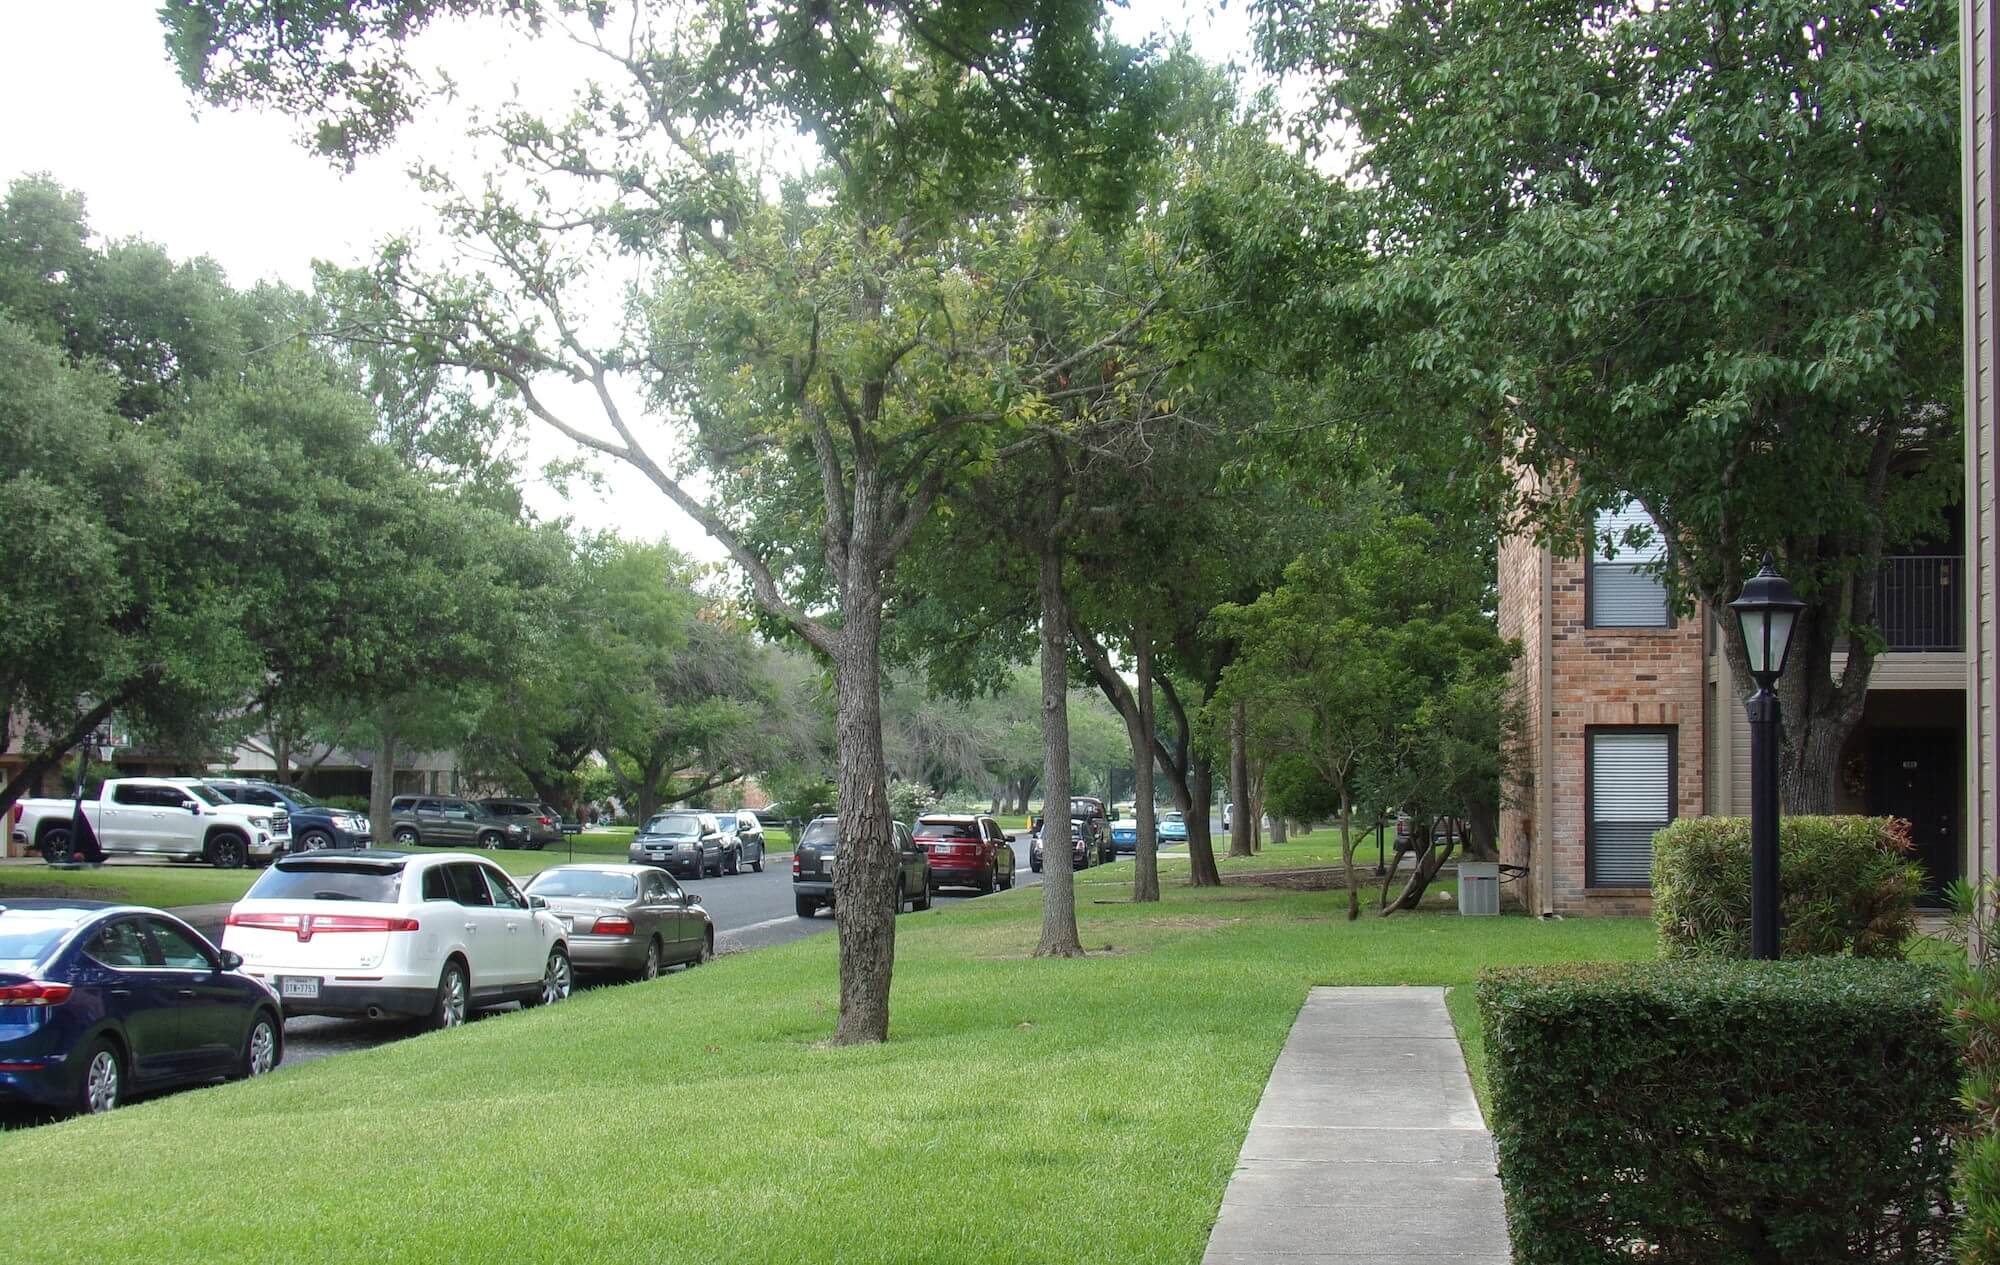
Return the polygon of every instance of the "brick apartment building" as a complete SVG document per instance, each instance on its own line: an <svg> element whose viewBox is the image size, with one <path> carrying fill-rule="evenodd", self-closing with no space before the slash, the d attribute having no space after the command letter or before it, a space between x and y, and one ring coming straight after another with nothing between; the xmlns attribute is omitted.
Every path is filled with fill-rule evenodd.
<svg viewBox="0 0 2000 1265"><path fill-rule="evenodd" d="M1571 915L1647 912L1652 833L1682 815L1746 815L1749 809L1748 728L1739 690L1717 639L1725 628L1707 610L1677 617L1647 565L1657 560L1658 544L1635 549L1618 542L1644 512L1633 507L1599 516L1597 550L1591 559L1558 557L1526 537L1504 540L1499 557L1500 627L1524 648L1515 670L1528 717L1522 779L1501 819L1502 859L1529 867L1521 896L1529 912ZM1950 536L1887 559L1876 598L1888 651L1876 658L1864 719L1842 753L1839 809L1909 818L1932 891L1963 874L1967 671L1962 543L1955 527Z"/></svg>

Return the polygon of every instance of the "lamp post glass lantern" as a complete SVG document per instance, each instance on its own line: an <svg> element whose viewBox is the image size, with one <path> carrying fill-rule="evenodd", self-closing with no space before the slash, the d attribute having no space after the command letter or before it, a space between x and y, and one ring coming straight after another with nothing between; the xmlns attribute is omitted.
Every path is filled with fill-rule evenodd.
<svg viewBox="0 0 2000 1265"><path fill-rule="evenodd" d="M1765 553L1760 571L1746 583L1740 596L1729 604L1738 617L1750 673L1758 688L1745 704L1751 735L1752 792L1751 799L1751 957L1770 961L1779 958L1778 765L1781 723L1779 702L1772 687L1782 674L1797 616L1805 604L1797 598L1789 582L1775 571L1771 554Z"/></svg>

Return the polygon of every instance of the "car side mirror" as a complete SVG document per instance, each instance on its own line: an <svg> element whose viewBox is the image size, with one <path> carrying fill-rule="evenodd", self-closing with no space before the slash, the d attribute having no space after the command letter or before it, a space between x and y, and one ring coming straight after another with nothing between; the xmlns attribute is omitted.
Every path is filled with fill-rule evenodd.
<svg viewBox="0 0 2000 1265"><path fill-rule="evenodd" d="M544 910L548 908L548 902L543 896L529 893L526 897L527 905L530 910Z"/></svg>
<svg viewBox="0 0 2000 1265"><path fill-rule="evenodd" d="M684 890L682 894L682 906L691 908L699 905L701 900L700 896L696 893Z"/></svg>
<svg viewBox="0 0 2000 1265"><path fill-rule="evenodd" d="M220 970L225 971L235 971L243 967L244 961L241 955L233 951L223 950L220 954Z"/></svg>
<svg viewBox="0 0 2000 1265"><path fill-rule="evenodd" d="M200 801L189 801L186 806L191 815L198 816L202 814L202 805Z"/></svg>

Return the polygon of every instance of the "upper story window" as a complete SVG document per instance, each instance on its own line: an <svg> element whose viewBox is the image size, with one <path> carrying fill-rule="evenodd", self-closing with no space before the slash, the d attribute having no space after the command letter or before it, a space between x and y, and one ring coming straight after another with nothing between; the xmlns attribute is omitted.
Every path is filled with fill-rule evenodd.
<svg viewBox="0 0 2000 1265"><path fill-rule="evenodd" d="M1664 582L1656 568L1666 556L1666 540L1643 508L1634 501L1623 506L1599 512L1595 521L1587 585L1587 625L1594 628L1668 628L1674 624ZM1645 536L1642 543L1633 543L1630 538L1636 529Z"/></svg>

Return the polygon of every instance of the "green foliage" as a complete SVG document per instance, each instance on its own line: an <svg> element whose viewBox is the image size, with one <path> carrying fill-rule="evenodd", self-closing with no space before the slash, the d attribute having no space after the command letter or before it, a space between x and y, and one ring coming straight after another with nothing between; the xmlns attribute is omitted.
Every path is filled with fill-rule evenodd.
<svg viewBox="0 0 2000 1265"><path fill-rule="evenodd" d="M1528 1265L1600 1265L1637 1258L1669 1265L1760 1265L1768 1262L1947 1261L1951 1135L1959 1126L1957 1052L1945 1027L1941 973L1912 964L1809 958L1773 963L1706 961L1488 972L1479 984L1494 1131L1516 1259Z"/></svg>
<svg viewBox="0 0 2000 1265"><path fill-rule="evenodd" d="M1848 955L1898 959L1915 927L1914 901L1922 889L1922 871L1912 860L1908 824L1895 818L1782 816L1779 830L1781 954L1786 957ZM1750 919L1750 819L1704 817L1679 820L1655 835L1652 888L1654 909L1664 953L1686 956L1748 958Z"/></svg>
<svg viewBox="0 0 2000 1265"><path fill-rule="evenodd" d="M892 778L887 787L889 809L892 820L906 824L913 824L918 817L932 810L938 804L938 796L929 786Z"/></svg>
<svg viewBox="0 0 2000 1265"><path fill-rule="evenodd" d="M1951 887L1954 937L1965 953L1947 961L1951 979L1950 1028L1961 1049L1964 1074L1959 1098L1970 1120L1958 1138L1955 1191L1961 1218L1955 1243L1962 1265L1993 1265L2000 1260L2000 942L1994 890L1990 884L1975 888L1960 881Z"/></svg>
<svg viewBox="0 0 2000 1265"><path fill-rule="evenodd" d="M1318 93L1299 129L1316 141L1336 136L1371 184L1353 223L1382 258L1360 281L1332 288L1318 327L1344 335L1345 364L1402 396L1389 413L1410 447L1457 455L1464 479L1495 479L1508 457L1543 477L1509 482L1520 520L1575 553L1591 547L1592 512L1633 496L1672 544L1663 576L1678 595L1718 605L1737 595L1746 566L1768 547L1806 600L1781 690L1787 721L1786 796L1803 808L1831 802L1837 772L1829 756L1858 715L1873 652L1875 578L1882 551L1938 532L1955 489L1962 414L1958 5L1947 0L1727 0L1711 5L1474 0L1446 5L1366 0L1258 0L1265 54Z"/></svg>
<svg viewBox="0 0 2000 1265"><path fill-rule="evenodd" d="M366 796L343 795L339 796L318 797L321 804L329 808L365 815L369 810L369 802Z"/></svg>
<svg viewBox="0 0 2000 1265"><path fill-rule="evenodd" d="M775 777L766 782L764 788L782 808L788 820L806 822L816 817L836 813L838 806L838 792L834 781L822 771L800 771Z"/></svg>

